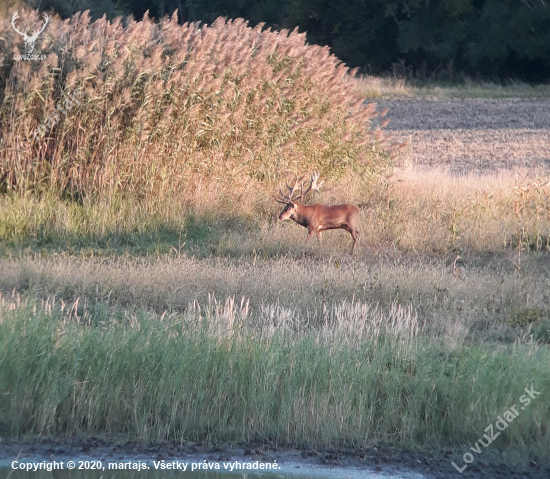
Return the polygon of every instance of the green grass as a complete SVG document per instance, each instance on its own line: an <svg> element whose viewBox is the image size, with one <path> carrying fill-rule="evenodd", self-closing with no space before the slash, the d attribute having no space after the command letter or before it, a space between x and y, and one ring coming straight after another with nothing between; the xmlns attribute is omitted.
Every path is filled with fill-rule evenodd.
<svg viewBox="0 0 550 479"><path fill-rule="evenodd" d="M288 220L283 226L276 219L282 208L268 194L268 187L250 191L241 202L212 196L198 204L185 204L178 195L161 198L139 198L134 194L114 195L109 198L92 198L75 202L52 192L41 194L0 194L0 254L7 255L24 251L108 256L125 254L136 255L160 255L172 252L204 256L264 255L269 256L312 252L311 247L303 248L307 230ZM323 185L322 197L307 198L312 202L356 204L361 208L360 230L362 234L357 250L357 258L364 258L376 251L398 250L407 256L430 255L441 257L458 253L463 257L491 252L506 256L512 254L513 249L543 252L550 248L550 210L548 177L537 172L502 172L484 175L455 176L445 171L411 172L400 174L399 180L384 179L368 188L358 177L348 177ZM324 241L337 254L350 252L350 236L341 230L323 233Z"/></svg>
<svg viewBox="0 0 550 479"><path fill-rule="evenodd" d="M96 436L154 441L168 439L202 442L267 442L290 446L369 446L375 444L433 448L473 444L503 411L516 404L527 386L542 393L493 445L495 449L546 454L550 445L548 425L550 378L548 271L549 207L546 178L501 174L492 176L412 173L397 180L388 177L391 157L406 148L368 127L375 114L373 105L364 110L342 65L324 49L305 45L299 34L257 32L237 23L182 27L173 22L130 24L123 30L102 20L69 33L70 53L62 44L47 46L65 74L45 83L41 71L20 72L9 87L12 114L5 116L0 166L0 438ZM280 184L318 169L325 181L320 202L360 205L362 239L355 256L350 258L350 236L344 231L327 232L323 244L304 245L306 230L295 224L274 222L281 207L271 199ZM378 82L367 95L470 96L547 96L549 87L416 84ZM83 90L83 100L51 130L47 148L38 140L25 152L18 147L60 103L59 93ZM108 32L88 49L86 37L99 27ZM106 41L118 35L135 46L129 58L120 43ZM49 33L66 28L52 18Z"/></svg>
<svg viewBox="0 0 550 479"><path fill-rule="evenodd" d="M388 314L372 311L365 318L355 317L356 330L350 331L348 322L331 315L328 325L283 324L281 310L274 316L230 301L222 305L212 301L181 313L155 315L144 310L128 311L96 303L92 311L77 304L63 306L58 300L39 301L29 297L3 298L0 310L0 385L0 435L8 437L82 435L96 435L154 440L172 439L211 443L268 441L286 446L367 446L377 443L413 446L473 444L503 411L517 403L526 386L542 392L498 440L493 447L544 453L550 445L547 426L550 407L546 392L550 390L550 350L531 344L519 344L502 349L437 343L415 334L415 320L405 311L400 311L405 325L399 329Z"/></svg>
<svg viewBox="0 0 550 479"><path fill-rule="evenodd" d="M411 87L413 96L424 97L453 98L550 98L550 85L531 85L522 83L501 85L489 82L466 82L462 83L430 82L412 82Z"/></svg>
<svg viewBox="0 0 550 479"><path fill-rule="evenodd" d="M447 255L415 256L405 250L375 247L390 228L404 228L411 216L402 208L382 218L375 209L363 218L365 235L356 258L349 257L350 237L343 231L326 234L323 245L304 245L306 230L293 223L274 223L278 204L269 209L264 203L230 216L224 209L195 212L173 202L156 204L115 197L111 203L77 202L51 197L4 195L1 199L0 326L0 436L12 438L43 436L96 436L154 441L168 439L208 443L235 442L266 442L295 447L368 447L375 444L432 448L474 444L490 423L519 400L524 387L533 387L542 394L491 447L513 453L532 451L543 454L550 444L548 429L550 370L546 261L543 251L521 253L521 272L506 258L507 246L486 265L478 252L463 263L468 279L455 277ZM409 228L412 239L424 227Z"/></svg>
<svg viewBox="0 0 550 479"><path fill-rule="evenodd" d="M117 196L113 202L97 202L93 201L81 203L62 199L55 195L46 194L42 196L26 195L22 197L14 195L0 195L0 255L12 255L22 251L29 251L47 254L64 252L75 255L94 256L118 256L126 254L141 256L151 254L160 255L175 251L190 250L200 255L209 255L223 235L232 229L241 231L251 229L250 221L244 217L223 218L207 211L199 215L188 211L176 202L166 202L159 207L146 202L141 202L131 197Z"/></svg>
<svg viewBox="0 0 550 479"><path fill-rule="evenodd" d="M292 222L274 222L280 207L263 191L250 192L243 203L230 204L212 196L198 207L184 204L176 197L141 200L130 195L76 201L53 194L2 194L0 204L0 437L97 436L154 441L168 439L206 443L265 442L298 447L368 447L376 444L429 448L472 446L505 410L517 404L525 386L542 393L491 447L512 454L547 451L550 373L547 241L548 207L545 182L537 177L518 183L512 176L461 177L411 174L404 182L383 182L369 191L351 182L326 184L325 202L349 201L362 206L362 240L354 257L349 256L351 240L345 231L326 232L323 244L305 244L306 230ZM453 267L457 252L463 258Z"/></svg>

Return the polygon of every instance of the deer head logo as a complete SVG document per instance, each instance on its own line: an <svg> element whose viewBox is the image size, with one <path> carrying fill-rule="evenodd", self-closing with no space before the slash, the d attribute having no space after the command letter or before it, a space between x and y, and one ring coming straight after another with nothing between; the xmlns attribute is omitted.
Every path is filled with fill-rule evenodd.
<svg viewBox="0 0 550 479"><path fill-rule="evenodd" d="M18 11L16 11L12 18L11 24L15 31L21 35L25 43L25 49L27 57L33 54L35 43L38 37L46 27L48 23L49 19L48 15L44 13L44 24L40 30L35 30L31 36L27 35L27 30L22 31L16 27L16 21L19 17Z"/></svg>

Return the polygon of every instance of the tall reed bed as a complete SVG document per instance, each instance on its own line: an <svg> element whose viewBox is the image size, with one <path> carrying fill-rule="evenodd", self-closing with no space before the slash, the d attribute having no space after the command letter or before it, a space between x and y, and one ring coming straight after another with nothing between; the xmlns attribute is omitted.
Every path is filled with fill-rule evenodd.
<svg viewBox="0 0 550 479"><path fill-rule="evenodd" d="M267 197L284 175L318 169L324 177L334 178L353 172L368 180L390 167L389 146L381 130L369 128L376 111L373 103L365 107L352 91L347 67L324 48L305 44L305 35L295 32L262 30L262 24L250 29L242 18L230 21L221 18L208 26L193 24L177 25L177 16L154 23L146 17L141 22L102 19L92 23L85 12L65 21L53 17L38 41L34 53L47 55L44 61L16 61L13 56L21 54L24 44L10 26L10 16L0 19L0 37L4 38L0 68L0 180L5 190L38 191L52 189L83 201L93 197L109 202L115 195L129 192L153 207L168 198L177 198L191 206L228 204L234 207L259 187ZM20 22L40 22L37 11L25 11L20 13ZM50 129L42 138L36 133L44 130L44 125Z"/></svg>
<svg viewBox="0 0 550 479"><path fill-rule="evenodd" d="M367 305L337 307L326 323L307 328L292 322L285 310L275 306L253 314L246 302L194 303L184 313L156 315L143 311L106 311L101 320L94 321L75 304L67 305L50 297L40 301L16 295L0 298L0 385L0 434L15 437L27 434L53 435L82 434L155 440L170 439L218 443L223 441L268 442L272 444L315 447L370 446L379 442L396 445L456 445L477 440L486 425L494 423L500 413L517 403L526 386L545 392L550 386L550 356L546 348L518 344L510 350L488 351L477 346L455 347L442 342L430 343L418 336L418 326L414 311L395 305L387 314ZM541 394L513 423L494 447L544 453L549 446L548 423L549 405Z"/></svg>

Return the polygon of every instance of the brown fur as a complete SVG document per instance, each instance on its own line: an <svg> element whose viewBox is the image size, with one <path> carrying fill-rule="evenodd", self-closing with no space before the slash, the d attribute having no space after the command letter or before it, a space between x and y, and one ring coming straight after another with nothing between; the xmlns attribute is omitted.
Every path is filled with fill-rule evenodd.
<svg viewBox="0 0 550 479"><path fill-rule="evenodd" d="M308 229L308 236L307 240L315 234L321 244L321 232L326 230L335 229L344 229L350 233L353 239L352 253L353 253L359 236L357 228L357 224L359 220L360 212L359 208L350 204L333 205L319 204L308 206L300 205L292 202L287 204L279 217L280 220L292 219L292 220Z"/></svg>

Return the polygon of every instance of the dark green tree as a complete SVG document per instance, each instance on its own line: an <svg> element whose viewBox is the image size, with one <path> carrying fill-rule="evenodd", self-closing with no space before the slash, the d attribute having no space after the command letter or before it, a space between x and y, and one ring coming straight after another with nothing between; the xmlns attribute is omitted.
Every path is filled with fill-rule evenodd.
<svg viewBox="0 0 550 479"><path fill-rule="evenodd" d="M80 10L90 9L92 19L106 14L109 19L123 12L139 20L149 10L149 17L158 18L173 14L177 9L180 23L191 21L213 22L219 16L230 18L243 17L253 26L263 21L267 27L295 29L307 32L308 42L329 46L334 54L351 66L359 66L364 72L378 73L391 70L397 65L402 65L401 72L421 77L430 76L452 78L456 72L493 79L515 78L533 81L548 81L550 77L550 1L544 0L264 0L110 0L41 0L40 10L54 10L65 18ZM36 7L37 0L32 0L30 5Z"/></svg>

